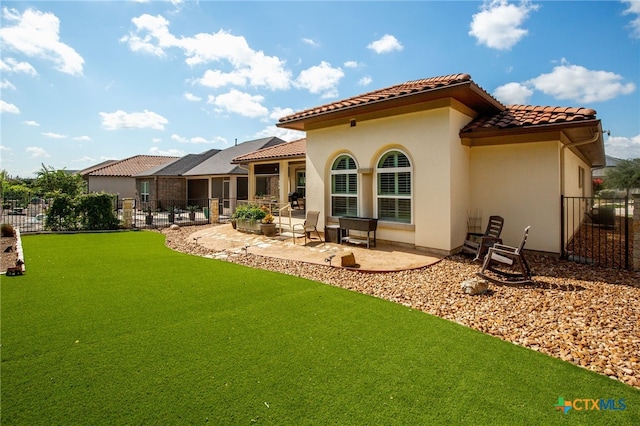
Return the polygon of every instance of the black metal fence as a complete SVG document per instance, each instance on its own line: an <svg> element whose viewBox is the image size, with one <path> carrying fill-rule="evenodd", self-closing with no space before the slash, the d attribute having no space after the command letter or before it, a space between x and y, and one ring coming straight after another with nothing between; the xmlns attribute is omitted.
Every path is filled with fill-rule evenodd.
<svg viewBox="0 0 640 426"><path fill-rule="evenodd" d="M221 222L229 221L231 212L228 206L228 200L206 199L174 200L162 200L152 203L133 200L131 212L131 226L137 228L161 228L176 224L183 226L208 224L214 221ZM3 200L0 218L1 223L7 223L19 228L21 233L33 233L45 231L46 214L49 203L45 200L35 199L28 203L11 200ZM114 197L114 211L120 221L125 223L124 199ZM211 209L215 210L212 203L217 203L217 215L212 214Z"/></svg>
<svg viewBox="0 0 640 426"><path fill-rule="evenodd" d="M562 226L561 237L563 258L576 262L620 269L629 269L632 264L633 248L630 240L629 231L632 227L631 206L628 198L563 197L561 201L561 220Z"/></svg>

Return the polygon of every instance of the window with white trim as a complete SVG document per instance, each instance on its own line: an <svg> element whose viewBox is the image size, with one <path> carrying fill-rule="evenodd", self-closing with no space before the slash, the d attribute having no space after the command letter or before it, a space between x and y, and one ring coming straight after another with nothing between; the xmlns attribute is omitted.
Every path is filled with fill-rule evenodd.
<svg viewBox="0 0 640 426"><path fill-rule="evenodd" d="M382 156L378 163L376 171L377 177L377 201L378 219L380 220L404 223L412 223L412 168L410 160L405 154L400 151L394 150L386 153Z"/></svg>
<svg viewBox="0 0 640 426"><path fill-rule="evenodd" d="M142 183L141 181L140 192L140 201L143 202L149 202L150 190L150 185L148 181L143 181Z"/></svg>
<svg viewBox="0 0 640 426"><path fill-rule="evenodd" d="M339 217L342 216L358 216L357 203L358 190L357 192L358 182L357 167L354 159L348 155L341 155L334 161L331 171L331 215Z"/></svg>

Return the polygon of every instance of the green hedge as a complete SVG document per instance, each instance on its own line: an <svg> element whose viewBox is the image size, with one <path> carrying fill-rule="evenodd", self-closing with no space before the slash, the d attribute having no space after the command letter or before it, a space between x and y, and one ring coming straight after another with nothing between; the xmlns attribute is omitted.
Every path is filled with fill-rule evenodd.
<svg viewBox="0 0 640 426"><path fill-rule="evenodd" d="M99 193L97 194L84 194L76 197L72 197L66 194L59 194L55 195L47 212L47 216L45 225L46 229L59 231L78 230L110 230L117 229L119 225L119 221L115 214L113 203L113 196L105 193Z"/></svg>

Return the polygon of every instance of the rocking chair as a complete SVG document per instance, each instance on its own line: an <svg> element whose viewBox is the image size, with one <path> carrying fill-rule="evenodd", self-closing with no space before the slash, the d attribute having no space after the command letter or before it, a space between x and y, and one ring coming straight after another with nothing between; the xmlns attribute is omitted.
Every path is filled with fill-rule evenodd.
<svg viewBox="0 0 640 426"><path fill-rule="evenodd" d="M527 262L524 256L523 249L527 239L530 226L525 228L522 240L518 247L513 247L500 244L496 244L488 249L481 271L476 273L479 277L498 284L516 284L521 285L533 283L531 271ZM507 272L493 265L501 264L503 268L506 266L516 270L519 272ZM503 278L495 278L486 274L487 269L488 270Z"/></svg>
<svg viewBox="0 0 640 426"><path fill-rule="evenodd" d="M470 254L474 256L473 261L479 261L488 250L492 246L497 243L502 243L502 239L499 238L503 227L504 219L500 216L490 216L488 224L484 234L474 233L468 233L463 244L462 251L464 253Z"/></svg>
<svg viewBox="0 0 640 426"><path fill-rule="evenodd" d="M302 227L297 231L300 232L300 231L304 234L305 242L305 246L307 243L307 238L311 239L311 233L314 232L316 233L321 243L322 239L317 229L317 225L320 212L318 211L307 211L306 213L305 222L302 224L295 224L292 229L294 240L295 245L296 231L296 227Z"/></svg>

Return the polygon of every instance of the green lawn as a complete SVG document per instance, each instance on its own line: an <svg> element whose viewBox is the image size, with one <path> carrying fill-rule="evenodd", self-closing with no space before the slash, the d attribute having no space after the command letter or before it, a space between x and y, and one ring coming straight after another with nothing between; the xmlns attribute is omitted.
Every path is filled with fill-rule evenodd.
<svg viewBox="0 0 640 426"><path fill-rule="evenodd" d="M640 391L628 386L545 355L530 351L447 321L382 300L303 279L174 252L164 246L164 235L148 232L23 236L27 275L1 279L2 354L1 389L2 424L212 424L343 425L510 424L640 424ZM566 415L554 409L558 399L624 399L625 410L570 410Z"/></svg>

